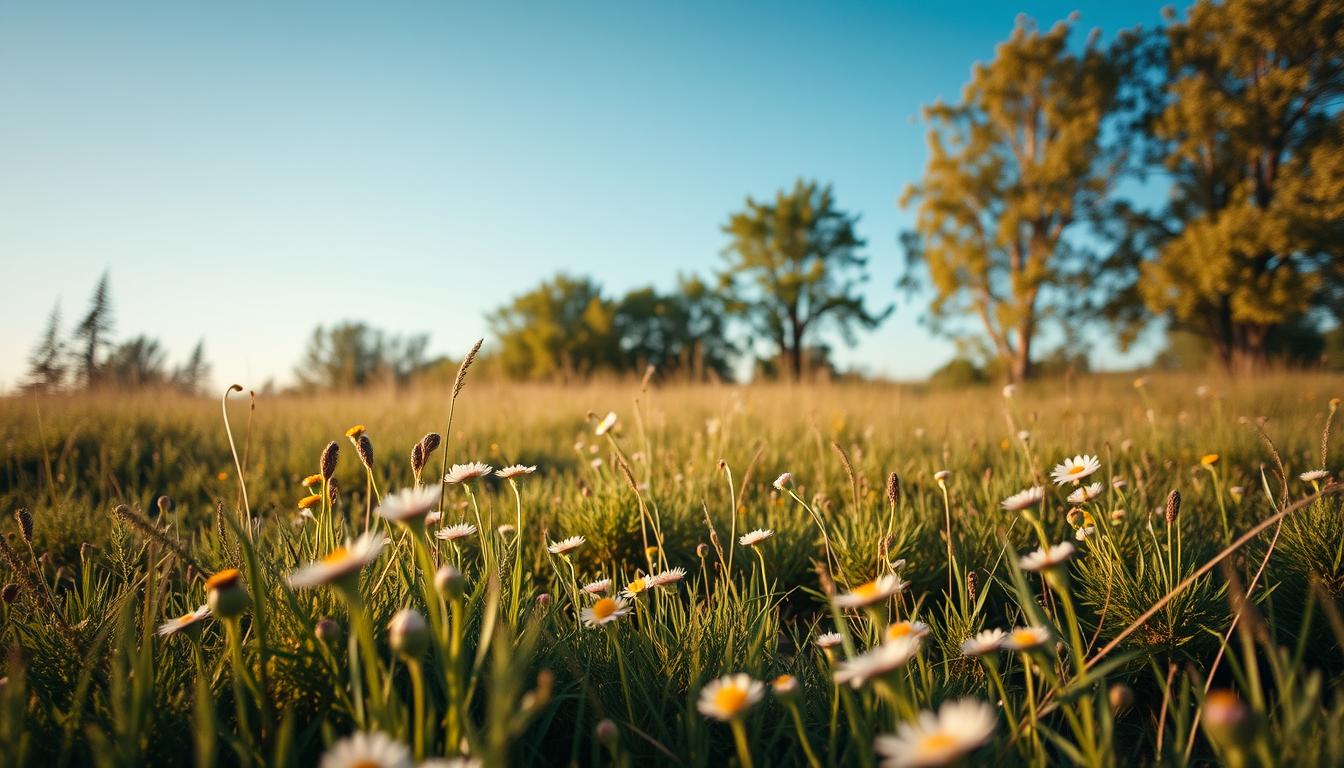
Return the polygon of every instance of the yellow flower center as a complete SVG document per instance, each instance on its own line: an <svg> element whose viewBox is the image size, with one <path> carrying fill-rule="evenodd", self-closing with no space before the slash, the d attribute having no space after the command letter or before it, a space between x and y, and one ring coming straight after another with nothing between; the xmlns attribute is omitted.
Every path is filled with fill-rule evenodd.
<svg viewBox="0 0 1344 768"><path fill-rule="evenodd" d="M928 735L921 741L920 746L921 750L934 751L942 751L956 746L957 740L945 731L938 731Z"/></svg>
<svg viewBox="0 0 1344 768"><path fill-rule="evenodd" d="M1037 634L1031 630L1023 629L1013 631L1012 635L1013 641L1017 644L1026 646L1035 644L1038 640Z"/></svg>
<svg viewBox="0 0 1344 768"><path fill-rule="evenodd" d="M874 580L855 587L852 593L854 596L866 599L875 598L879 593L878 585Z"/></svg>
<svg viewBox="0 0 1344 768"><path fill-rule="evenodd" d="M240 580L241 576L240 572L236 569L225 569L213 575L206 581L205 586L207 590L219 589L233 585Z"/></svg>
<svg viewBox="0 0 1344 768"><path fill-rule="evenodd" d="M791 684L793 677L788 674L783 674L774 679L774 685L779 686L785 686Z"/></svg>
<svg viewBox="0 0 1344 768"><path fill-rule="evenodd" d="M629 583L626 590L632 594L640 593L646 589L646 580L643 578L639 578Z"/></svg>
<svg viewBox="0 0 1344 768"><path fill-rule="evenodd" d="M339 546L323 557L320 561L327 564L337 563L346 560L349 554L347 548L343 546Z"/></svg>
<svg viewBox="0 0 1344 768"><path fill-rule="evenodd" d="M1086 469L1085 465L1081 464L1075 464L1068 469L1068 474L1073 475L1081 474Z"/></svg>
<svg viewBox="0 0 1344 768"><path fill-rule="evenodd" d="M905 621L901 621L888 626L886 633L888 639L893 639L911 634L914 630L913 625Z"/></svg>
<svg viewBox="0 0 1344 768"><path fill-rule="evenodd" d="M594 619L599 621L607 619L614 614L617 609L617 605L614 599L610 598L602 598L592 605L592 614Z"/></svg>
<svg viewBox="0 0 1344 768"><path fill-rule="evenodd" d="M177 623L180 625L184 625L189 624L193 621L195 617L195 613L187 613L177 618Z"/></svg>
<svg viewBox="0 0 1344 768"><path fill-rule="evenodd" d="M736 714L742 710L746 703L747 697L747 691L734 685L728 684L719 687L715 693L713 699L715 707L725 714L731 716Z"/></svg>

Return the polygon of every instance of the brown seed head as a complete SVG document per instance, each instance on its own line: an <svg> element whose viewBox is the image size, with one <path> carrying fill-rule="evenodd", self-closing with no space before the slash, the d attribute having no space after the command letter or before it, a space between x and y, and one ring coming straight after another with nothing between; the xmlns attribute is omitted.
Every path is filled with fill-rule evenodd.
<svg viewBox="0 0 1344 768"><path fill-rule="evenodd" d="M1173 489L1169 494L1166 502L1165 511L1165 519L1168 525L1174 524L1180 513L1181 497L1178 491Z"/></svg>
<svg viewBox="0 0 1344 768"><path fill-rule="evenodd" d="M419 475L423 469L425 463L425 459L422 444L418 442L412 446L410 454L410 459L412 470L415 475Z"/></svg>
<svg viewBox="0 0 1344 768"><path fill-rule="evenodd" d="M19 584L12 582L6 584L0 592L0 597L6 605L11 605L17 600L19 593Z"/></svg>
<svg viewBox="0 0 1344 768"><path fill-rule="evenodd" d="M320 458L320 473L324 479L330 480L334 474L339 456L339 446L335 441L331 441L323 451Z"/></svg>
<svg viewBox="0 0 1344 768"><path fill-rule="evenodd" d="M21 536L27 544L31 544L33 536L33 519L31 513L25 508L19 508L15 513L15 518L18 524Z"/></svg>
<svg viewBox="0 0 1344 768"><path fill-rule="evenodd" d="M899 475L893 471L888 475L886 486L886 491L887 497L891 504L895 505L899 504L901 492L901 487Z"/></svg>
<svg viewBox="0 0 1344 768"><path fill-rule="evenodd" d="M373 449L371 441L366 434L360 434L356 441L356 449L359 459L366 469L371 471L373 467L374 457Z"/></svg>
<svg viewBox="0 0 1344 768"><path fill-rule="evenodd" d="M174 503L171 497L164 495L160 495L156 501L157 508L161 514L166 513L172 509Z"/></svg>

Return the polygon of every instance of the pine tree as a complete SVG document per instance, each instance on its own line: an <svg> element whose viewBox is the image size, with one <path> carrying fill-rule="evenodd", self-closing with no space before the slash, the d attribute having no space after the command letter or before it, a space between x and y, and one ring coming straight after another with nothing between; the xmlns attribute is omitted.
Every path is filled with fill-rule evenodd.
<svg viewBox="0 0 1344 768"><path fill-rule="evenodd" d="M49 391L57 389L64 385L68 369L65 359L65 346L60 337L60 310L58 304L53 307L44 331L29 357L29 370L25 387L42 391Z"/></svg>
<svg viewBox="0 0 1344 768"><path fill-rule="evenodd" d="M108 273L104 271L90 300L89 311L76 327L73 336L75 341L80 342L77 352L78 375L80 383L86 387L93 387L98 383L99 367L99 356L102 350L111 344L110 336L113 326L113 322Z"/></svg>

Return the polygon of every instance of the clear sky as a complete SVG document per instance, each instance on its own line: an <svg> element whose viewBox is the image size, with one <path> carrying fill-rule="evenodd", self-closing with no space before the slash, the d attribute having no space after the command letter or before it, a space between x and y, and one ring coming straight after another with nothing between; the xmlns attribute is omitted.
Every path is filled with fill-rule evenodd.
<svg viewBox="0 0 1344 768"><path fill-rule="evenodd" d="M458 354L485 331L484 312L558 270L595 276L612 293L647 283L671 288L678 272L707 273L718 266L724 239L719 227L748 194L764 196L802 176L833 183L840 206L857 213L872 261L870 295L875 303L900 302L884 327L838 355L841 362L897 377L921 377L953 355L952 346L919 325L924 301L908 301L893 287L904 260L895 238L911 219L896 203L904 187L919 177L927 154L919 107L939 97L955 100L975 61L989 58L1022 11L1047 25L1078 9L1080 32L1158 24L1160 3L958 2L558 3L19 3L0 1L0 318L0 390L14 384L54 302L59 301L68 328L81 312L101 271L110 270L118 337L155 334L179 361L202 336L217 380L258 386L272 376L283 384L314 325L355 318L392 331L430 333L431 352ZM1102 344L1093 359L1105 367L1129 362Z"/></svg>

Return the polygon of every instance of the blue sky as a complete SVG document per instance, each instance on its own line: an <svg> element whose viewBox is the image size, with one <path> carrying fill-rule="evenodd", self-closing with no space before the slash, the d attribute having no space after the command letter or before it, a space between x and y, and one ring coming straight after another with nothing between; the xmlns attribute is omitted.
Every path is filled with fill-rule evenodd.
<svg viewBox="0 0 1344 768"><path fill-rule="evenodd" d="M59 300L68 328L103 270L110 269L119 336L154 334L180 359L204 336L217 381L259 385L272 376L283 384L314 325L355 318L394 331L431 333L431 351L457 354L486 331L482 313L558 270L595 276L613 293L648 283L670 288L677 274L717 269L724 240L719 227L748 194L764 196L802 176L833 183L840 206L859 214L872 265L869 295L876 304L899 302L893 318L838 358L876 374L921 377L953 355L952 345L919 325L924 300L908 300L893 287L904 261L896 237L911 219L896 203L905 186L919 177L927 154L919 107L939 97L955 100L975 61L988 59L1022 11L1046 25L1080 9L1079 35L1159 22L1160 3L855 3L254 4L0 3L0 233L5 333L0 334L0 389L14 384L53 303ZM1101 342L1093 359L1109 367L1131 363Z"/></svg>

